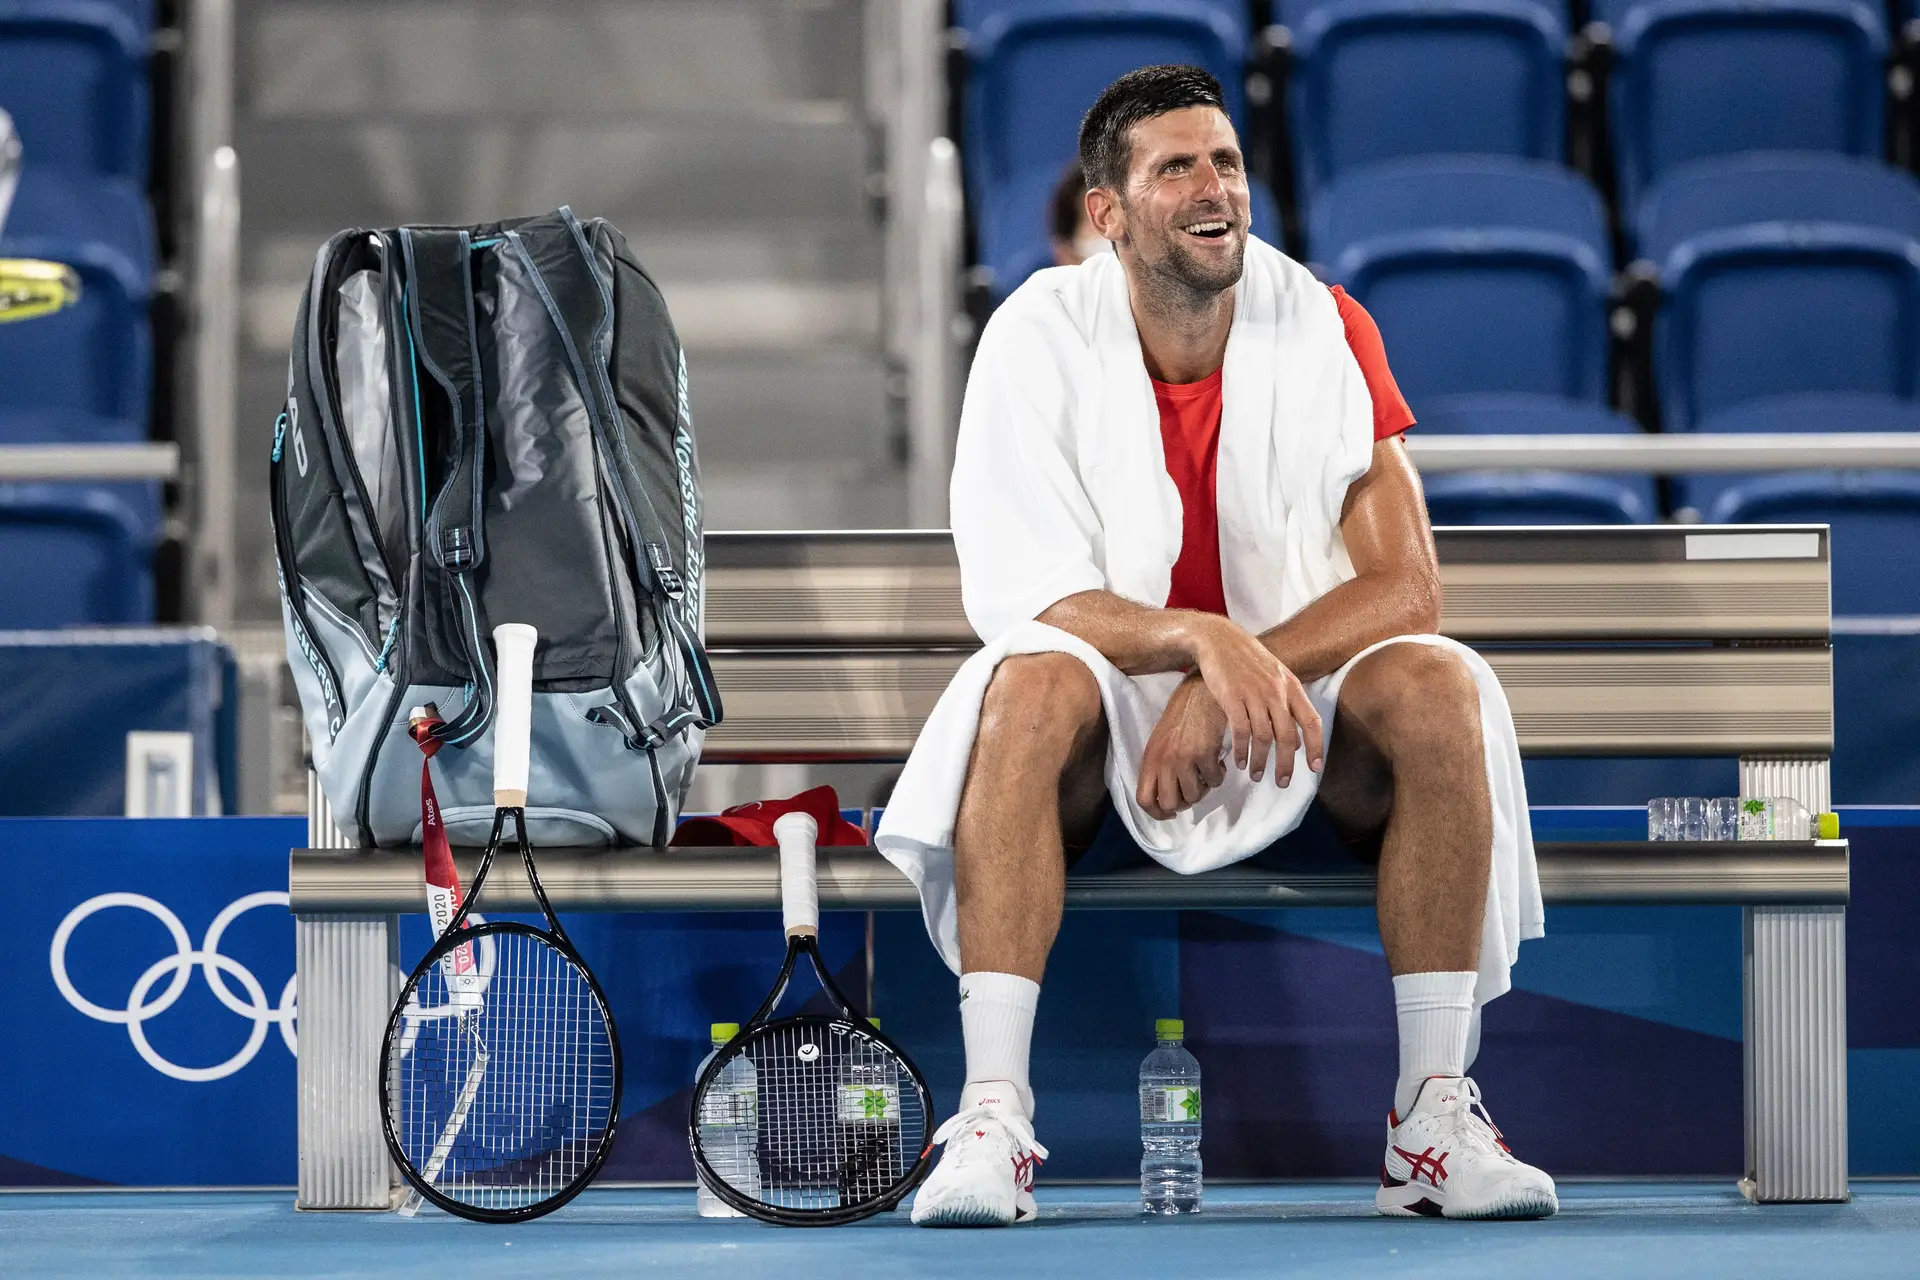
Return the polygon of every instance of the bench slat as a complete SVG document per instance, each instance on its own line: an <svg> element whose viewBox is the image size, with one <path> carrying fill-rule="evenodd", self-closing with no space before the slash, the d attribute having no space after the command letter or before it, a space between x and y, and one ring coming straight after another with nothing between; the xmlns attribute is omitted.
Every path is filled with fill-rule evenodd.
<svg viewBox="0 0 1920 1280"><path fill-rule="evenodd" d="M1816 558L1689 558L1689 537L1780 532L1788 527L1653 526L1642 528L1435 529L1445 589L1443 633L1468 641L1825 639L1829 633L1827 540L1821 532ZM973 645L976 640L962 610L958 564L946 531L816 532L812 533L714 533L707 535L707 637L714 647L818 645Z"/></svg>
<svg viewBox="0 0 1920 1280"><path fill-rule="evenodd" d="M1484 653L1506 689L1523 753L1534 755L1826 755L1832 750L1831 650L1811 645L1792 648L1699 647L1649 650L1490 650ZM950 678L967 656L966 652L715 651L713 669L726 698L726 720L708 733L702 758L714 762L780 760L903 760Z"/></svg>
<svg viewBox="0 0 1920 1280"><path fill-rule="evenodd" d="M1836 905L1849 900L1848 845L1843 841L1718 844L1623 842L1542 842L1537 848L1544 897L1551 904L1655 904ZM778 856L769 849L552 849L537 852L542 884L556 909L568 911L676 911L778 909ZM1374 880L1370 870L1283 874L1242 864L1190 877L1155 866L1086 877L1069 877L1068 907L1122 909L1240 909L1283 906L1351 906L1372 904ZM418 850L295 849L290 860L290 908L297 914L413 913L423 909ZM871 848L822 848L818 859L820 905L825 909L916 910L920 902L910 882ZM481 905L483 912L537 910L518 860L502 857L489 874ZM465 883L471 883L478 856L471 850L455 853Z"/></svg>

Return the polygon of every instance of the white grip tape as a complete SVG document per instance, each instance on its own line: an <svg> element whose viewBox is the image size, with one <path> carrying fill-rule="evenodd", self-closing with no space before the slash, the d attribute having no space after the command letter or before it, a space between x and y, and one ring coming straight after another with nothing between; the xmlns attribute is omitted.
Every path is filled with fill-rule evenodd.
<svg viewBox="0 0 1920 1280"><path fill-rule="evenodd" d="M494 788L497 805L525 805L528 784L531 722L532 662L539 635L534 627L524 624L510 623L497 626L493 632L496 654L496 692L494 735Z"/></svg>
<svg viewBox="0 0 1920 1280"><path fill-rule="evenodd" d="M815 819L808 814L795 812L783 815L774 822L773 829L780 850L780 880L784 927L789 936L803 932L817 935L819 919L816 877L816 845L818 829Z"/></svg>

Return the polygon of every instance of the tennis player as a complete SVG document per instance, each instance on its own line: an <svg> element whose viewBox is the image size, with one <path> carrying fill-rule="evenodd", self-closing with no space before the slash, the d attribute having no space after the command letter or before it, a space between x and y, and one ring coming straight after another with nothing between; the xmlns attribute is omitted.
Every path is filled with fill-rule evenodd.
<svg viewBox="0 0 1920 1280"><path fill-rule="evenodd" d="M1358 304L1250 234L1244 159L1215 79L1193 67L1133 71L1108 87L1084 118L1079 140L1089 222L1117 251L1035 274L996 312L983 333L967 387L951 488L951 516L968 616L985 643L941 696L892 797L876 842L918 884L931 937L959 978L967 1073L959 1110L936 1135L946 1148L912 1210L920 1225L1007 1225L1033 1217L1038 1144L1027 1062L1041 978L1062 917L1066 868L1144 855L1189 874L1257 855L1285 862L1331 830L1356 859L1378 865L1377 915L1398 1011L1399 1067L1376 1202L1381 1213L1475 1218L1548 1216L1558 1208L1553 1180L1509 1152L1466 1073L1477 1049L1480 1005L1506 991L1520 940L1543 933L1543 915L1512 717L1494 674L1473 651L1436 635L1442 593L1421 488L1400 436L1415 422L1389 371L1378 330Z"/></svg>

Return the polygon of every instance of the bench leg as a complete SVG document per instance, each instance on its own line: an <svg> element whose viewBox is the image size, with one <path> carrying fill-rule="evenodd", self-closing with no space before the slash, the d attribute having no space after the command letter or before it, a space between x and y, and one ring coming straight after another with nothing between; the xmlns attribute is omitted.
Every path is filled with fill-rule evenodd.
<svg viewBox="0 0 1920 1280"><path fill-rule="evenodd" d="M390 916L301 916L296 916L296 964L300 997L300 1048L297 1067L298 1209L390 1209L395 1177L383 1137L379 1107L379 1052L388 1014L397 995L397 918Z"/></svg>
<svg viewBox="0 0 1920 1280"><path fill-rule="evenodd" d="M1746 1175L1740 1189L1756 1203L1849 1200L1845 956L1845 907L1821 907L1748 907L1744 913L1744 1044Z"/></svg>

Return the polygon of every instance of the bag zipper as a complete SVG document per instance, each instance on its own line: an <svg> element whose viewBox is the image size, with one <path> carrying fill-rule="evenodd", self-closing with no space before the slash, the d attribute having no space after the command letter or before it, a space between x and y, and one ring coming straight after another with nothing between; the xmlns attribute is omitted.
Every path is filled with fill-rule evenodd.
<svg viewBox="0 0 1920 1280"><path fill-rule="evenodd" d="M304 590L295 565L284 490L284 439L291 415L284 409L276 420L274 441L270 462L270 515L275 537L276 568L282 593L286 600L297 643L318 678L327 712L329 741L336 737L343 725L345 711L337 677L324 653L313 640L311 624L306 615Z"/></svg>

